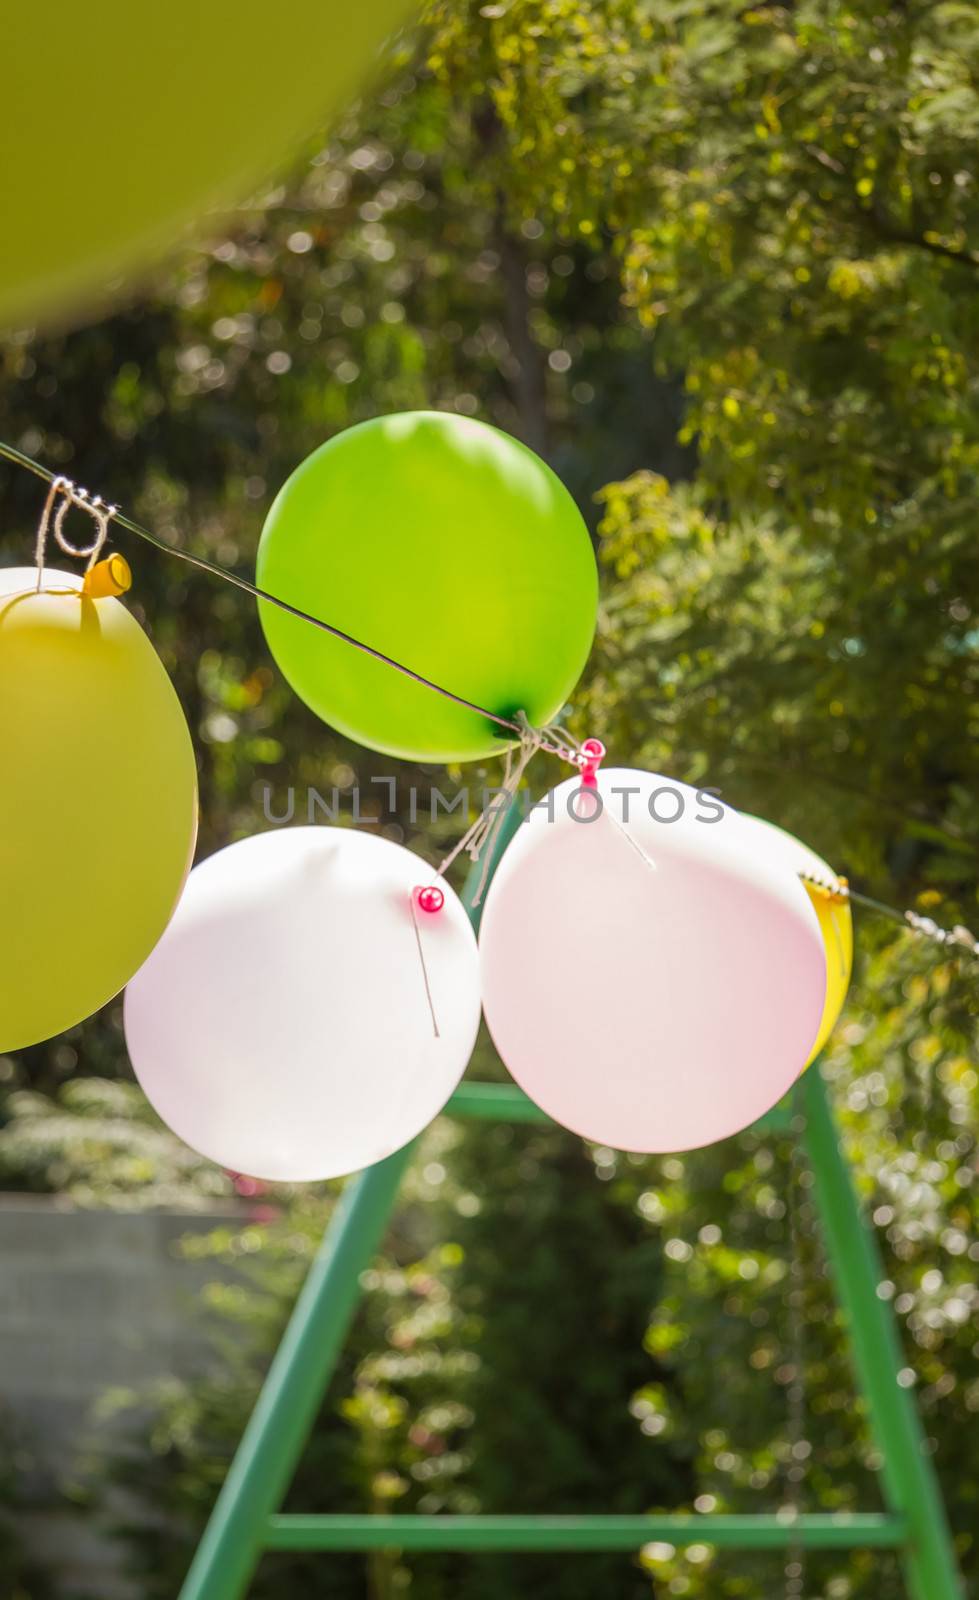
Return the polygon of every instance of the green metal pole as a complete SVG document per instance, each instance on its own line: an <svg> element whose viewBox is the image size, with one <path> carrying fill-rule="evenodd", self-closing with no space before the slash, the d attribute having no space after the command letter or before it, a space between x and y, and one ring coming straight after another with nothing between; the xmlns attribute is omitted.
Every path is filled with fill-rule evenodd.
<svg viewBox="0 0 979 1600"><path fill-rule="evenodd" d="M451 1096L445 1108L447 1114L463 1119L477 1121L484 1120L539 1124L554 1126L551 1118L542 1110L514 1083L501 1083L466 1080L461 1083ZM759 1134L790 1131L794 1113L791 1098L787 1097L769 1112L764 1114L748 1131Z"/></svg>
<svg viewBox="0 0 979 1600"><path fill-rule="evenodd" d="M908 1527L908 1542L904 1554L906 1576L912 1600L961 1600L963 1590L942 1498L914 1400L900 1378L906 1369L893 1316L877 1291L884 1275L876 1240L864 1217L843 1152L818 1063L804 1077L807 1141L829 1258L850 1333L856 1374L868 1402L872 1427L883 1456L882 1475L886 1502Z"/></svg>
<svg viewBox="0 0 979 1600"><path fill-rule="evenodd" d="M534 1123L553 1126L551 1118L543 1111L515 1084L483 1082L469 1080L461 1083L451 1096L445 1109L446 1113L463 1119Z"/></svg>
<svg viewBox="0 0 979 1600"><path fill-rule="evenodd" d="M179 1600L237 1600L244 1595L265 1544L269 1517L280 1505L335 1366L358 1299L360 1274L377 1250L393 1208L400 1182L412 1152L410 1145L348 1181L302 1289L182 1589Z"/></svg>

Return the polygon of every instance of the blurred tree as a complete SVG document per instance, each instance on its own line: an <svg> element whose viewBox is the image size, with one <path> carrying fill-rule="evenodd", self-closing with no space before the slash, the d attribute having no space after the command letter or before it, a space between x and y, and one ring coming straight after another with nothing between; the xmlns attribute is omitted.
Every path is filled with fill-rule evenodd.
<svg viewBox="0 0 979 1600"><path fill-rule="evenodd" d="M47 1504L39 1504L37 1495L26 1489L24 1480L30 1475L32 1460L29 1437L7 1416L5 1407L0 1414L0 1441L3 1451L0 1475L0 1591L7 1600L58 1600L51 1577L44 1569L44 1562L26 1548L28 1541L22 1536L21 1520L25 1511L48 1510Z"/></svg>
<svg viewBox="0 0 979 1600"><path fill-rule="evenodd" d="M98 1207L204 1209L234 1197L235 1187L231 1177L189 1148L162 1125L136 1084L80 1075L63 1083L53 1096L26 1089L9 1091L4 1099L5 1124L0 1129L0 1185L2 1189L66 1195L74 1204Z"/></svg>

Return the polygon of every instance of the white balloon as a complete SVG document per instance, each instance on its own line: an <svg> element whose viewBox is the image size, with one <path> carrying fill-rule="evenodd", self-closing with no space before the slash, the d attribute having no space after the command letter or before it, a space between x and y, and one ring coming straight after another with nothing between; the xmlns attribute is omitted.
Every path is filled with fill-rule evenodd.
<svg viewBox="0 0 979 1600"><path fill-rule="evenodd" d="M500 1056L518 1083L556 1121L590 1140L637 1153L680 1151L715 1142L749 1125L779 1100L802 1071L819 1026L826 985L824 946L809 895L737 813L702 791L651 773L615 768L599 774L597 798L572 777L531 811L500 863L487 896L480 932L484 1011Z"/></svg>
<svg viewBox="0 0 979 1600"><path fill-rule="evenodd" d="M467 1066L480 1017L478 953L467 913L447 883L443 909L426 913L413 902L413 889L431 880L431 868L402 846L352 829L320 827L285 828L248 838L219 851L194 869L166 934L127 988L125 1034L137 1078L158 1114L186 1143L227 1168L272 1181L313 1181L349 1173L387 1156L418 1134L442 1108Z"/></svg>

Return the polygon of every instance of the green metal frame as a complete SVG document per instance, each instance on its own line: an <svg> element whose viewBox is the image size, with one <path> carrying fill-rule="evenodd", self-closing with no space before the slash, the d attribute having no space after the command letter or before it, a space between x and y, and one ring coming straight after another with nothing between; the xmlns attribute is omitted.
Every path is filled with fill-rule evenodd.
<svg viewBox="0 0 979 1600"><path fill-rule="evenodd" d="M259 1559L266 1550L367 1551L385 1547L411 1551L634 1551L650 1541L757 1549L893 1548L901 1554L910 1600L961 1600L962 1588L941 1496L912 1395L901 1379L905 1368L891 1310L876 1292L883 1273L876 1242L861 1213L818 1069L805 1076L806 1136L829 1258L852 1340L855 1369L883 1461L882 1483L887 1511L879 1514L585 1516L277 1515L359 1299L359 1276L375 1255L396 1202L398 1188L413 1151L403 1150L349 1181L299 1297L183 1588L179 1600L241 1600ZM464 1083L446 1109L460 1117L541 1123L549 1120L515 1085ZM757 1126L785 1127L789 1111L780 1107Z"/></svg>
<svg viewBox="0 0 979 1600"><path fill-rule="evenodd" d="M349 1180L313 1262L182 1589L179 1600L243 1600L261 1555L270 1550L533 1552L634 1551L657 1539L679 1546L704 1543L740 1549L892 1549L900 1553L909 1600L961 1600L963 1591L938 1481L911 1393L891 1309L877 1291L884 1273L875 1238L865 1220L842 1152L820 1071L815 1065L805 1075L806 1140L829 1260L851 1339L855 1371L882 1460L883 1513L699 1515L283 1515L278 1512L335 1366L359 1297L359 1278L379 1248L413 1149L409 1146ZM513 1084L463 1083L448 1102L447 1114L474 1119L545 1123L550 1119ZM757 1130L788 1128L792 1112L783 1104L755 1125ZM496 845L498 855L515 820Z"/></svg>

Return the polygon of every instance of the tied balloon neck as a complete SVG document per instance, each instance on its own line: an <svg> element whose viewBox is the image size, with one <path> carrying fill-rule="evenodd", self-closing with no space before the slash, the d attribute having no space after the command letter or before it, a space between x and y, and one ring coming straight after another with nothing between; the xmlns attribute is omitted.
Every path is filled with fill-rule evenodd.
<svg viewBox="0 0 979 1600"><path fill-rule="evenodd" d="M90 599L121 595L131 587L132 575L128 563L117 553L101 559L111 521L119 507L105 503L100 495L91 496L88 491L63 475L56 475L50 483L38 523L35 547L35 563L37 571L37 592L42 588L49 535L52 534L60 550L69 557L87 561L81 593ZM85 512L95 524L95 532L90 544L76 545L68 537L63 526L68 512L73 507Z"/></svg>
<svg viewBox="0 0 979 1600"><path fill-rule="evenodd" d="M83 580L82 592L85 597L92 599L110 597L118 597L127 592L132 587L132 573L129 564L121 554L115 552L88 569Z"/></svg>
<svg viewBox="0 0 979 1600"><path fill-rule="evenodd" d="M800 872L799 876L806 886L812 890L822 898L837 904L849 903L851 896L849 881L844 877L824 878L812 874Z"/></svg>
<svg viewBox="0 0 979 1600"><path fill-rule="evenodd" d="M829 879L800 871L799 878L810 890L836 904L846 903L859 905L885 916L914 933L942 947L962 950L979 959L979 939L964 925L956 924L950 929L941 927L934 919L909 909L901 912L853 889L845 877Z"/></svg>

